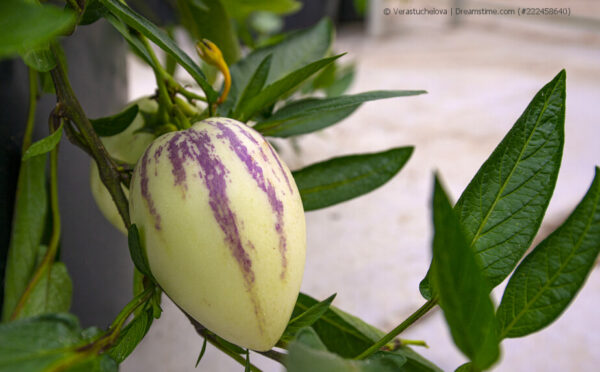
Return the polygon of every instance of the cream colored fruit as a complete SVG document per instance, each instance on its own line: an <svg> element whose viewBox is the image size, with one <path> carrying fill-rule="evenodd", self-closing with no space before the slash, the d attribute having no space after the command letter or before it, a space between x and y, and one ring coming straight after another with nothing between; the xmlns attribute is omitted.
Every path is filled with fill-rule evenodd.
<svg viewBox="0 0 600 372"><path fill-rule="evenodd" d="M152 273L169 297L185 311L207 328L223 338L240 346L261 351L267 350L275 345L287 325L299 291L304 267L306 245L304 213L299 193L291 173L267 141L258 133L240 122L224 118L211 118L197 123L187 130L165 134L152 143L136 165L130 188L130 210L132 221L138 227Z"/></svg>
<svg viewBox="0 0 600 372"><path fill-rule="evenodd" d="M135 164L146 148L154 139L154 135L144 132L134 133L145 125L145 120L144 115L149 116L156 114L158 110L158 105L156 101L145 97L130 103L138 105L139 111L134 120L126 130L116 135L108 137L101 137L101 140L110 155L114 158L129 164ZM110 194L100 179L98 168L93 160L90 166L90 183L91 191L97 205L104 216L109 222L123 233L128 233ZM128 196L128 190L124 188L125 195Z"/></svg>

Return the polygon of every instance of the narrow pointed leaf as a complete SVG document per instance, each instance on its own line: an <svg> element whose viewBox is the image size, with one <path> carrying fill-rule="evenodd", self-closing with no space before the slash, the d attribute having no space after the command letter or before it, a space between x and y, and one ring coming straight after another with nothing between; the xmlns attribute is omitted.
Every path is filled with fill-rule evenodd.
<svg viewBox="0 0 600 372"><path fill-rule="evenodd" d="M62 123L59 128L54 132L48 136L34 143L28 148L23 156L22 160L25 161L33 157L47 153L54 149L60 141L62 134L63 128Z"/></svg>
<svg viewBox="0 0 600 372"><path fill-rule="evenodd" d="M44 274L33 289L22 309L19 313L17 319L30 317L43 314L68 312L70 308L72 296L72 282L64 263L60 262L56 262L50 266L50 271Z"/></svg>
<svg viewBox="0 0 600 372"><path fill-rule="evenodd" d="M247 104L249 100L259 94L263 88L266 82L270 69L272 57L272 54L268 54L265 58L260 64L255 71L243 92L239 101L238 106L242 107ZM237 107L234 111L234 117L238 116Z"/></svg>
<svg viewBox="0 0 600 372"><path fill-rule="evenodd" d="M350 358L357 355L381 338L385 333L332 306L311 326L317 333L327 349L344 357ZM320 302L306 294L300 293L298 297L292 317L294 318L300 315Z"/></svg>
<svg viewBox="0 0 600 372"><path fill-rule="evenodd" d="M489 295L490 289L480 271L479 266L444 190L436 176L433 199L433 217L434 227L433 250L433 262L431 268L431 280L454 341L458 348L480 369L485 369L492 365L499 357L499 348L496 330L496 324L493 305Z"/></svg>
<svg viewBox="0 0 600 372"><path fill-rule="evenodd" d="M219 113L224 116L237 106L242 93L246 88L252 76L266 56L273 55L269 72L266 82L267 86L292 72L312 62L324 58L330 48L333 36L333 26L329 20L324 19L313 26L291 34L279 43L254 50L247 56L230 66L230 70L232 81L232 86L226 101L219 108Z"/></svg>
<svg viewBox="0 0 600 372"><path fill-rule="evenodd" d="M218 0L213 0L206 6L199 2L195 2L187 0L177 0L176 3L181 20L181 24L188 30L194 40L208 39L217 45L221 51L225 60L228 65L235 63L239 58L241 54L240 46L231 20L223 6L222 1Z"/></svg>
<svg viewBox="0 0 600 372"><path fill-rule="evenodd" d="M510 274L533 240L538 230L554 190L561 161L564 142L564 129L566 86L566 74L564 70L539 91L509 132L478 171L464 191L454 207L458 215L472 250L475 251L484 274L493 289ZM429 285L429 271L420 285L421 294L427 299L431 299L431 289Z"/></svg>
<svg viewBox="0 0 600 372"><path fill-rule="evenodd" d="M330 306L320 318L313 323L312 327L328 350L341 356L347 358L353 358L372 345L384 336L385 333L360 319L335 307ZM410 372L416 371L425 372L439 372L443 371L408 347L404 346L394 351L394 353L402 355L407 361L403 368L398 370ZM320 302L304 293L300 293L292 316L294 318L305 312Z"/></svg>
<svg viewBox="0 0 600 372"><path fill-rule="evenodd" d="M299 315L291 319L286 328L281 338L282 341L287 342L291 341L295 336L298 331L302 328L310 326L320 318L329 308L336 295L335 294L312 306Z"/></svg>
<svg viewBox="0 0 600 372"><path fill-rule="evenodd" d="M169 53L192 77L200 86L206 95L209 102L213 102L217 99L218 95L207 82L203 73L195 62L184 52L180 49L174 41L152 23L122 3L118 0L100 0L112 13L128 25L147 37L167 53Z"/></svg>
<svg viewBox="0 0 600 372"><path fill-rule="evenodd" d="M358 94L328 98L310 98L293 102L281 108L266 120L258 123L253 128L266 136L282 137L286 137L313 132L334 124L347 117L364 102L382 99L405 96L412 96L427 93L424 91L371 91Z"/></svg>
<svg viewBox="0 0 600 372"><path fill-rule="evenodd" d="M47 43L62 33L70 29L74 24L76 20L75 13L71 11L61 9L53 5L47 4L42 5L19 0L1 0L0 5L0 58L13 55L37 48Z"/></svg>
<svg viewBox="0 0 600 372"><path fill-rule="evenodd" d="M294 89L313 74L343 55L341 54L336 56L322 59L309 64L294 71L282 78L265 87L259 94L253 97L239 106L239 112L236 118L244 122L250 119L261 110L273 104L282 96Z"/></svg>
<svg viewBox="0 0 600 372"><path fill-rule="evenodd" d="M118 363L120 363L126 359L146 335L153 321L152 311L150 309L141 312L123 329L118 338L115 345L107 353Z"/></svg>
<svg viewBox="0 0 600 372"><path fill-rule="evenodd" d="M154 63L151 57L148 52L145 48L138 36L133 34L138 31L131 29L118 18L113 15L109 13L103 16L124 38L130 46L132 52L135 54L147 64L154 68Z"/></svg>
<svg viewBox="0 0 600 372"><path fill-rule="evenodd" d="M5 321L9 319L25 289L36 267L36 259L45 224L47 205L46 180L45 174L46 156L36 156L21 163L19 174L11 237L6 263L4 300L1 320Z"/></svg>
<svg viewBox="0 0 600 372"><path fill-rule="evenodd" d="M510 279L497 312L501 338L510 337L522 337L542 329L557 319L572 301L583 285L594 265L600 251L600 169L596 167L596 172L593 182L585 196L565 222L543 241L524 259Z"/></svg>
<svg viewBox="0 0 600 372"><path fill-rule="evenodd" d="M132 122L140 110L137 104L128 107L123 111L112 116L90 120L97 134L102 137L112 136L120 133L127 129Z"/></svg>
<svg viewBox="0 0 600 372"><path fill-rule="evenodd" d="M128 234L128 243L131 257L134 264L137 270L148 277L153 278L147 259L145 251L141 243L139 232L136 225L132 224L129 229Z"/></svg>
<svg viewBox="0 0 600 372"><path fill-rule="evenodd" d="M295 340L291 344L289 348L289 353L286 363L287 370L291 372L317 371L340 372L352 371L377 372L394 372L399 371L406 362L406 358L402 355L389 352L378 352L368 359L362 360L345 359L342 357L329 351L320 339L316 332L310 328L304 328L299 331Z"/></svg>
<svg viewBox="0 0 600 372"><path fill-rule="evenodd" d="M199 364L205 353L207 344L207 338L204 338L203 344L200 352L195 365L195 368L197 368Z"/></svg>
<svg viewBox="0 0 600 372"><path fill-rule="evenodd" d="M538 230L553 192L561 162L564 140L565 94L565 84L566 74L563 69L555 78L539 91L513 127L483 165L469 184L456 204L455 209L465 230L469 242L481 263L485 276L493 287L499 284L514 268L533 240Z"/></svg>
<svg viewBox="0 0 600 372"><path fill-rule="evenodd" d="M292 173L298 186L302 199L305 211L315 210L333 205L359 196L369 192L379 187L388 181L399 172L410 157L413 151L413 147L401 147L382 152L369 154L354 155L335 158L322 162L314 164Z"/></svg>

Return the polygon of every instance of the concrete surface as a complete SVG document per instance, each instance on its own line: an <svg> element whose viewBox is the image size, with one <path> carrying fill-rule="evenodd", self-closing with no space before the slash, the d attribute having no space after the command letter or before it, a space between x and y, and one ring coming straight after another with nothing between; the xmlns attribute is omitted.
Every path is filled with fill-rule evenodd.
<svg viewBox="0 0 600 372"><path fill-rule="evenodd" d="M283 156L292 169L341 154L377 151L396 146L416 145L416 152L400 174L382 188L364 197L333 207L307 214L308 244L306 271L302 290L318 298L337 292L335 305L360 317L385 330L390 330L425 302L418 293L418 285L429 265L431 233L430 199L433 171L439 171L452 197L456 199L482 163L513 124L537 91L564 67L567 71L566 140L563 163L555 193L541 232L546 235L564 219L583 195L592 179L595 165L600 163L600 117L597 106L600 101L600 34L593 30L549 22L531 23L521 20L478 22L456 29L449 28L446 22L407 21L397 18L387 26L389 31L384 38L370 39L359 29L341 30L334 50L349 52L344 61L355 61L358 67L357 76L352 92L380 89L427 89L428 95L367 103L341 124L318 133L299 138L300 154L294 153L288 143L280 141ZM600 271L596 268L581 292L559 321L532 336L503 342L503 358L494 371L594 371L600 363L600 318L597 310L600 303ZM176 307L165 300L163 317L155 323L147 337L121 368L126 372L159 371L192 371L202 342ZM402 334L406 339L425 339L431 348L417 350L446 370L453 370L466 360L452 344L440 311L436 311ZM151 93L155 87L151 72L141 69L135 59L130 59L131 83L130 98ZM210 346L198 369L209 371L237 371L243 368ZM252 353L251 360L269 371L281 370L278 365ZM502 291L496 290L496 302Z"/></svg>

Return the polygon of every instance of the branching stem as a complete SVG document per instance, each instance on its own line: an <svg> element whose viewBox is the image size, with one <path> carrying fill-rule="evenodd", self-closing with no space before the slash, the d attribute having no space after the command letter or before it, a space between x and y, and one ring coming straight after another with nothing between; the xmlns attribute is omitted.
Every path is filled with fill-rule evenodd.
<svg viewBox="0 0 600 372"><path fill-rule="evenodd" d="M56 91L58 103L57 104L57 113L62 116L72 121L78 129L82 140L89 149L92 156L97 163L101 179L104 184L109 191L125 224L127 229L130 225L130 220L128 206L128 202L121 187L120 176L116 165L107 152L104 146L95 132L91 123L85 114L71 87L67 74L65 65L61 58L58 58L59 52L57 44L52 44L51 48L57 62L57 66L50 71Z"/></svg>
<svg viewBox="0 0 600 372"><path fill-rule="evenodd" d="M364 359L368 357L379 350L391 341L410 326L413 324L430 310L437 305L437 298L433 298L427 302L416 311L412 314L404 321L374 344L359 355L354 358L359 360Z"/></svg>

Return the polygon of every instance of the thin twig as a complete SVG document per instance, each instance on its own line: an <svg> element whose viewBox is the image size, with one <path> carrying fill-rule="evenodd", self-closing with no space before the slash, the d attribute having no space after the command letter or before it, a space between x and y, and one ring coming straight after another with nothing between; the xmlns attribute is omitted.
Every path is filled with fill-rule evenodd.
<svg viewBox="0 0 600 372"><path fill-rule="evenodd" d="M98 166L101 180L109 191L124 222L126 228L130 228L130 219L128 205L128 201L121 187L120 177L116 166L110 157L104 146L95 132L91 123L85 114L81 106L74 93L69 81L64 63L58 56L60 52L58 45L53 43L51 49L57 61L57 66L50 71L55 87L61 116L65 117L72 121L79 130L82 139L90 150L92 156L95 160Z"/></svg>
<svg viewBox="0 0 600 372"><path fill-rule="evenodd" d="M364 359L381 349L383 347L411 325L413 324L430 310L437 305L437 298L433 298L427 302L416 311L412 314L404 321L374 344L359 355L353 359Z"/></svg>

